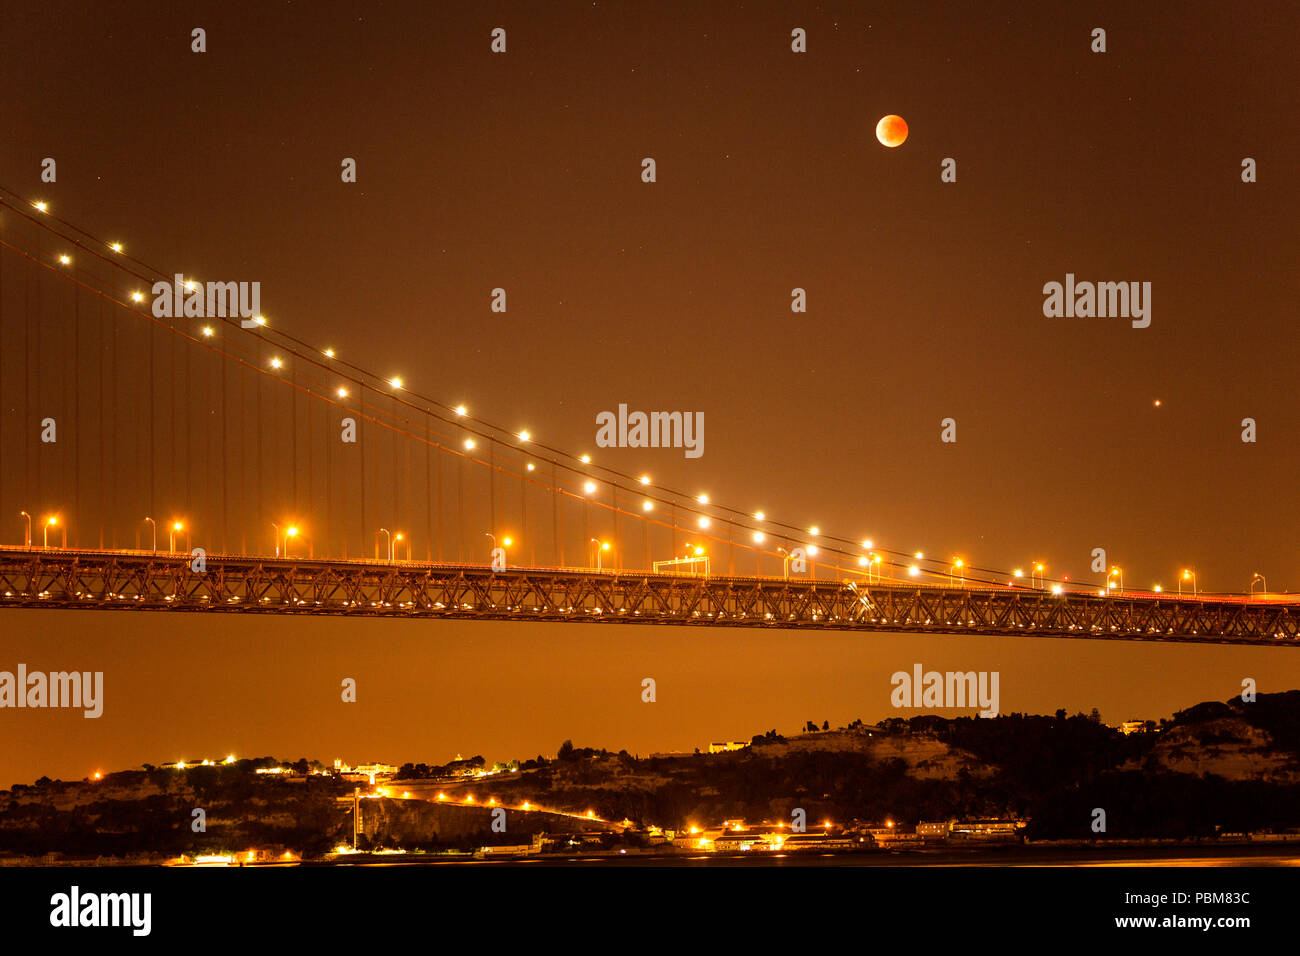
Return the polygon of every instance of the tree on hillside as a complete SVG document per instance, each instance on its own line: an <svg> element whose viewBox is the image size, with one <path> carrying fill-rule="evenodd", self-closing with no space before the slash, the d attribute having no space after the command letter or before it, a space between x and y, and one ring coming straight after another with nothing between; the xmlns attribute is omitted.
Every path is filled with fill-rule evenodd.
<svg viewBox="0 0 1300 956"><path fill-rule="evenodd" d="M562 744L557 752L557 759L561 761L568 761L572 759L574 748L571 739L566 739Z"/></svg>

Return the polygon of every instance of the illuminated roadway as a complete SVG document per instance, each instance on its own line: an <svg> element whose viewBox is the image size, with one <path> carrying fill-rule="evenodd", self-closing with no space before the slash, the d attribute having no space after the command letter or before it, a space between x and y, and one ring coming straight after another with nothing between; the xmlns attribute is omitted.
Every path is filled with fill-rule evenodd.
<svg viewBox="0 0 1300 956"><path fill-rule="evenodd" d="M203 572L192 571L188 554L0 547L0 607L214 612L509 621L623 623L994 635L1300 646L1300 601L1289 595L1175 595L1139 591L1053 590L1023 586L935 585L891 581L872 583L814 579L656 574L647 571L509 567L498 572L480 565L207 555Z"/></svg>

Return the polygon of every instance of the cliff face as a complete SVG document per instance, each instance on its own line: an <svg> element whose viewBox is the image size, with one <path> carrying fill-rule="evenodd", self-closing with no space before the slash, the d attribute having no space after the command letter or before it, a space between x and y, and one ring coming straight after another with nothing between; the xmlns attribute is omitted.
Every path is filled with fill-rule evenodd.
<svg viewBox="0 0 1300 956"><path fill-rule="evenodd" d="M1121 770L1156 769L1201 777L1211 775L1234 781L1258 781L1281 784L1300 784L1300 767L1295 754L1279 749L1271 734L1239 717L1227 717L1184 726L1176 726L1159 735L1145 759L1128 761Z"/></svg>

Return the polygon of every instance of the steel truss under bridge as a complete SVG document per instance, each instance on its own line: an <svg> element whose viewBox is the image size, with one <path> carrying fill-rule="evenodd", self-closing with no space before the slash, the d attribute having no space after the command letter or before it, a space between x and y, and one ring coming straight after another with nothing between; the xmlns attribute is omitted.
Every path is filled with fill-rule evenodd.
<svg viewBox="0 0 1300 956"><path fill-rule="evenodd" d="M895 583L869 585L821 580L651 574L647 572L512 568L499 572L479 566L207 556L203 572L192 571L189 556L130 552L0 549L0 607L183 611L516 621L587 622L851 630L911 633L976 634L1300 646L1300 604L1270 600L1107 594L1071 590L1060 594L1033 588L944 587Z"/></svg>

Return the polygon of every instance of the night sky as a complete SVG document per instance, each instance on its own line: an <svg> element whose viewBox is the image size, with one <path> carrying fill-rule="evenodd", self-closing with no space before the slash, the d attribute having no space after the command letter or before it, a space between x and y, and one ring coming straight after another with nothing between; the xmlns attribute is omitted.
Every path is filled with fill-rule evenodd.
<svg viewBox="0 0 1300 956"><path fill-rule="evenodd" d="M705 455L690 461L678 450L601 449L600 462L800 526L1008 570L1042 558L1054 574L1089 581L1090 550L1103 546L1133 587L1173 586L1179 568L1194 567L1205 590L1242 591L1262 571L1271 591L1300 590L1295 491L1300 417L1295 394L1300 67L1294 53L1300 10L1284 2L1235 10L1214 2L1051 10L1032 4L706 4L140 3L99 7L14 1L5 6L6 55L0 62L0 183L168 272L258 281L272 323L507 428L525 427L554 447L594 453L595 414L618 408L704 412ZM1001 671L1002 712L1100 709L1106 721L1159 717L1203 699L1227 699L1252 675L1265 692L1300 687L1295 651L1072 641L673 629L8 611L0 614L0 668L105 670L106 716L7 711L0 718L0 783L223 754L436 762L481 752L492 761L554 752L561 741L649 753L817 722L890 717L888 674L911 665ZM1125 318L1044 318L1043 283L1079 280L1151 282L1151 327L1135 330ZM4 436L19 435L30 410L11 395L21 262L4 258ZM21 482L11 453L3 468L3 542L16 543ZM875 121L892 112L908 120L910 138L896 150L875 141ZM136 500L132 485L121 528L171 502ZM341 677L359 678L359 704L337 703ZM640 703L642 677L659 679L659 704ZM508 53L490 53L490 30L505 27ZM807 29L808 53L790 52L792 28ZM508 290L508 312L489 311L492 288ZM39 181L45 156L58 160L58 183ZM807 289L808 313L791 313L792 288ZM1090 52L1092 28L1107 29L1107 53ZM357 159L357 183L340 182L342 158ZM207 53L189 51L194 26L207 30ZM1242 158L1257 160L1258 183L1241 182ZM943 418L957 420L957 443L939 441ZM943 158L957 160L957 182L939 181ZM656 159L657 183L641 182L642 158ZM1258 442L1241 441L1244 417L1257 420Z"/></svg>

